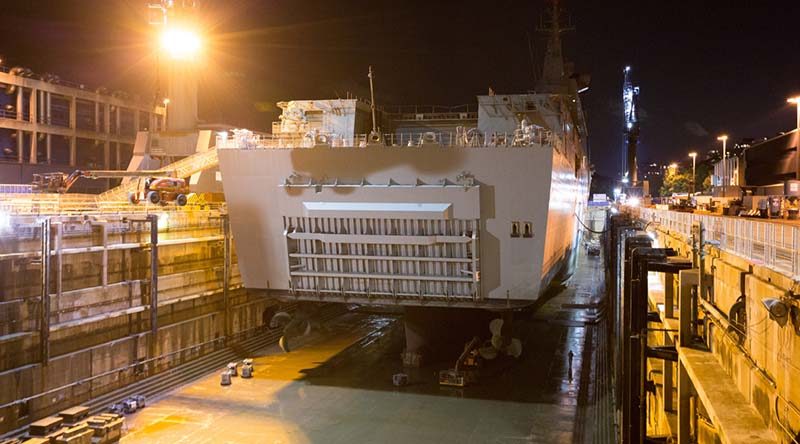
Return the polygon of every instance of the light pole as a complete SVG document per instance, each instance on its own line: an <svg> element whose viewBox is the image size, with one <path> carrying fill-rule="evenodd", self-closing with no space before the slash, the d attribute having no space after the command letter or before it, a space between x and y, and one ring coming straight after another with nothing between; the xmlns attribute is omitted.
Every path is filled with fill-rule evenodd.
<svg viewBox="0 0 800 444"><path fill-rule="evenodd" d="M796 132L795 136L795 140L800 140L800 96L795 96L797 97L788 98L787 101L789 103L795 104L797 109ZM796 167L795 165L796 173L796 179L800 179L800 158L797 158Z"/></svg>
<svg viewBox="0 0 800 444"><path fill-rule="evenodd" d="M797 97L788 98L787 101L789 103L795 104L797 109L796 128L800 133L800 96L795 96Z"/></svg>
<svg viewBox="0 0 800 444"><path fill-rule="evenodd" d="M695 152L690 152L689 155L692 159L692 194L696 194L696 161L697 153Z"/></svg>
<svg viewBox="0 0 800 444"><path fill-rule="evenodd" d="M722 141L723 148L722 153L722 197L726 197L727 178L727 174L726 157L727 159L726 143L728 139L728 135L722 135L717 138L718 141Z"/></svg>
<svg viewBox="0 0 800 444"><path fill-rule="evenodd" d="M166 131L167 129L167 122L168 106L170 102L170 98L164 98L163 101L164 108L163 123L162 127L163 125L162 131Z"/></svg>

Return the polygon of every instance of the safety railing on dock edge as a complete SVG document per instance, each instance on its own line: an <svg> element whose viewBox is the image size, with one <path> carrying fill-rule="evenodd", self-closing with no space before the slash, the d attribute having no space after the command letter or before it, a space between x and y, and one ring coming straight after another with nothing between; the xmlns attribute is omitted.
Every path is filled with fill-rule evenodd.
<svg viewBox="0 0 800 444"><path fill-rule="evenodd" d="M2 193L0 197L0 216L15 216L32 215L36 216L53 215L121 214L126 214L130 213L143 214L171 212L188 212L200 210L208 210L220 212L226 212L225 202L214 202L190 203L182 207L167 205L143 203L134 205L125 200L103 200L94 195L43 193L18 194L14 193Z"/></svg>
<svg viewBox="0 0 800 444"><path fill-rule="evenodd" d="M657 223L663 229L690 237L693 224L701 223L705 232L705 239L717 245L721 250L735 254L756 264L765 266L794 278L800 277L800 226L783 223L731 217L688 213L648 208L634 208L631 212L646 221Z"/></svg>

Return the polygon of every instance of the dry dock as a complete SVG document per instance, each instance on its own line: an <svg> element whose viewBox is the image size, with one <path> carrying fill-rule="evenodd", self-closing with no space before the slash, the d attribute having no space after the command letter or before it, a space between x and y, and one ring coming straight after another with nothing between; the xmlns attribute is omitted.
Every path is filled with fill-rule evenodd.
<svg viewBox="0 0 800 444"><path fill-rule="evenodd" d="M390 376L402 370L399 356L403 345L402 324L398 317L364 312L352 312L328 322L310 335L302 346L286 355L275 346L262 350L255 359L255 377L249 380L236 378L230 387L219 386L219 371L177 389L128 418L125 443L273 442L278 443L428 442L477 443L544 442L548 443L603 442L612 432L610 408L607 397L602 343L604 328L602 320L603 258L586 256L581 251L574 274L550 294L544 303L515 322L514 333L523 339L525 350L519 361L500 360L485 368L477 385L460 389L440 388L434 372L451 365L451 350L441 352L442 359L410 372L410 384L402 388L393 387Z"/></svg>

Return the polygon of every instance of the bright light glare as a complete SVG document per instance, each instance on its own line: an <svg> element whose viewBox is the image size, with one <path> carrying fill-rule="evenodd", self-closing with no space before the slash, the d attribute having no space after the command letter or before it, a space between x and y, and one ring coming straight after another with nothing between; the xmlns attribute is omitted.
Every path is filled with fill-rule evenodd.
<svg viewBox="0 0 800 444"><path fill-rule="evenodd" d="M729 138L728 137L727 135L722 135L716 138L718 139L716 140L721 141L725 141Z"/></svg>
<svg viewBox="0 0 800 444"><path fill-rule="evenodd" d="M165 230L169 228L169 214L165 212L164 213L160 213L158 219L157 226L159 230Z"/></svg>
<svg viewBox="0 0 800 444"><path fill-rule="evenodd" d="M695 158L697 155L697 153L695 152L690 152L689 155L690 157Z"/></svg>
<svg viewBox="0 0 800 444"><path fill-rule="evenodd" d="M796 97L788 98L786 102L796 104L800 105L800 96L798 96Z"/></svg>
<svg viewBox="0 0 800 444"><path fill-rule="evenodd" d="M9 231L11 227L11 218L9 214L3 211L0 211L0 231L5 232L5 231Z"/></svg>
<svg viewBox="0 0 800 444"><path fill-rule="evenodd" d="M622 180L622 183L626 183L625 184L629 183L629 179L626 177L625 176Z"/></svg>
<svg viewBox="0 0 800 444"><path fill-rule="evenodd" d="M200 51L202 44L199 34L192 30L180 28L172 28L164 30L160 37L160 41L161 49L167 53L171 58L184 60L194 58Z"/></svg>
<svg viewBox="0 0 800 444"><path fill-rule="evenodd" d="M640 205L640 199L636 197L631 197L625 202L627 206L636 207Z"/></svg>

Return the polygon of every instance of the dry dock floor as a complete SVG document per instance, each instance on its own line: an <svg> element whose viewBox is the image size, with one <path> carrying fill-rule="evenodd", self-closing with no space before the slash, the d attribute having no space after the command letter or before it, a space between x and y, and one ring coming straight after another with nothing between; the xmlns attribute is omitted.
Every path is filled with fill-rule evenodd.
<svg viewBox="0 0 800 444"><path fill-rule="evenodd" d="M598 436L610 433L597 418L608 414L600 405L605 397L597 396L597 341L601 331L594 319L595 305L602 292L604 267L601 258L586 256L581 248L575 273L545 299L535 311L515 323L514 332L526 344L520 360L500 359L485 368L478 385L461 389L442 388L436 383L435 371L452 366L453 359L445 352L440 360L415 371L404 370L410 375L410 385L399 389L392 385L391 375L402 370L399 357L403 342L402 321L394 316L354 311L319 328L291 353L286 354L272 346L255 357L255 376L251 379L234 378L232 386L222 387L219 383L219 371L153 401L147 408L127 418L127 433L122 443L349 443L548 443L603 442Z"/></svg>

